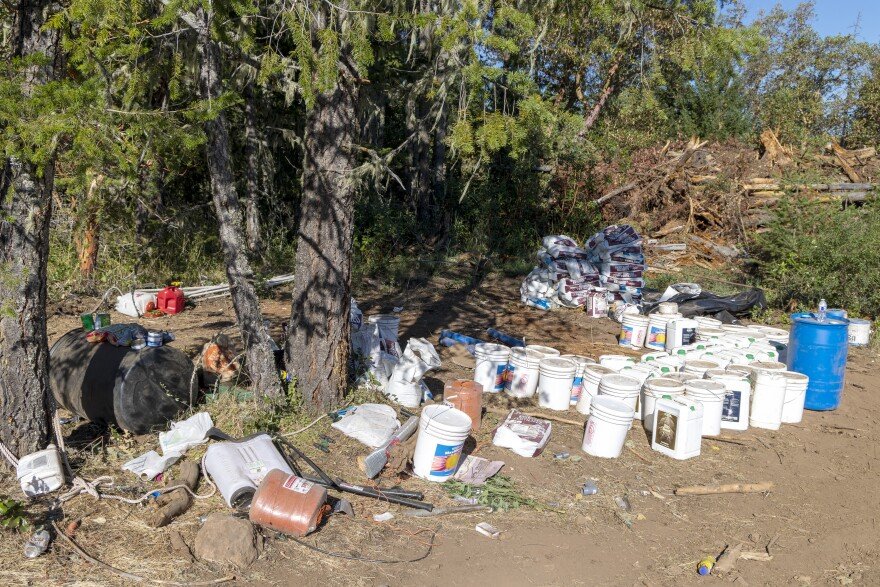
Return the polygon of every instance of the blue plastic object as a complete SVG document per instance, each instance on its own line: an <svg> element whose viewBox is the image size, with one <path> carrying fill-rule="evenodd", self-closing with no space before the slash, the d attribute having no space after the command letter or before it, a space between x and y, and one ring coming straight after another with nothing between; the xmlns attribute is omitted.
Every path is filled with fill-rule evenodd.
<svg viewBox="0 0 880 587"><path fill-rule="evenodd" d="M469 345L479 344L485 342L485 341L471 337L449 330L445 329L441 331L440 336L441 342L443 338L447 338Z"/></svg>
<svg viewBox="0 0 880 587"><path fill-rule="evenodd" d="M804 408L817 411L832 410L839 406L843 389L848 347L848 321L843 319L828 318L822 323L811 313L798 313L791 316L792 321L787 358L787 365L790 370L807 375L809 379Z"/></svg>
<svg viewBox="0 0 880 587"><path fill-rule="evenodd" d="M827 317L832 318L844 320L848 318L846 309L836 308L829 308L827 311Z"/></svg>
<svg viewBox="0 0 880 587"><path fill-rule="evenodd" d="M518 339L503 332L489 327L486 332L491 337L510 347L524 347L525 344L524 340Z"/></svg>

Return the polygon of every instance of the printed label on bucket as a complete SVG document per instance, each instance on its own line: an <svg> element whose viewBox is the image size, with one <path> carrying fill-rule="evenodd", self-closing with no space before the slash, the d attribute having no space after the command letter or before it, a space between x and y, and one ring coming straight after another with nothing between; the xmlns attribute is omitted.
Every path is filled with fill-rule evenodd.
<svg viewBox="0 0 880 587"><path fill-rule="evenodd" d="M430 475L437 477L446 477L452 475L457 468L464 443L454 445L449 445L437 444L432 462Z"/></svg>
<svg viewBox="0 0 880 587"><path fill-rule="evenodd" d="M591 418L587 423L586 433L585 440L584 444L588 446L592 445L592 441L594 436L596 426L594 422Z"/></svg>
<svg viewBox="0 0 880 587"><path fill-rule="evenodd" d="M517 367L511 364L507 364L504 380L504 389L509 391L512 389L516 371Z"/></svg>
<svg viewBox="0 0 880 587"><path fill-rule="evenodd" d="M575 377L573 381L571 392L571 403L576 403L579 399L582 392L583 386L583 377Z"/></svg>
<svg viewBox="0 0 880 587"><path fill-rule="evenodd" d="M696 329L692 328L682 328L682 346L685 346L693 344L696 342Z"/></svg>
<svg viewBox="0 0 880 587"><path fill-rule="evenodd" d="M314 485L313 483L292 474L282 485L284 488L298 493L305 494L309 492Z"/></svg>
<svg viewBox="0 0 880 587"><path fill-rule="evenodd" d="M508 364L498 365L496 372L494 385L493 390L494 392L498 392L503 390L506 382Z"/></svg>
<svg viewBox="0 0 880 587"><path fill-rule="evenodd" d="M645 346L652 347L665 347L666 339L666 327L659 327L653 326L648 329Z"/></svg>
<svg viewBox="0 0 880 587"><path fill-rule="evenodd" d="M740 411L741 391L728 391L725 395L722 410L722 420L730 422L740 422Z"/></svg>
<svg viewBox="0 0 880 587"><path fill-rule="evenodd" d="M662 410L657 410L657 414L655 439L657 444L671 450L675 450L677 431L677 425L678 415Z"/></svg>
<svg viewBox="0 0 880 587"><path fill-rule="evenodd" d="M633 341L634 332L634 328L631 326L627 326L623 325L622 328L619 341L619 345L624 346L631 346Z"/></svg>

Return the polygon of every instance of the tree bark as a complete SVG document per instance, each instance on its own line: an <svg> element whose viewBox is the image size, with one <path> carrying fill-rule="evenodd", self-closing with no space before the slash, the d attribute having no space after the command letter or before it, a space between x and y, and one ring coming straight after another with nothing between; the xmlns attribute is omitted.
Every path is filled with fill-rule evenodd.
<svg viewBox="0 0 880 587"><path fill-rule="evenodd" d="M263 249L259 211L259 192L260 144L257 132L256 121L255 92L253 84L248 84L246 91L245 118L245 133L246 179L247 202L246 207L246 229L248 248L252 255L260 255Z"/></svg>
<svg viewBox="0 0 880 587"><path fill-rule="evenodd" d="M580 134L585 134L595 125L601 111L614 89L614 79L620 64L620 57L618 56L613 61L606 75L606 79L603 88L597 101L592 108L585 120L584 127Z"/></svg>
<svg viewBox="0 0 880 587"><path fill-rule="evenodd" d="M54 170L54 158L43 162L41 166L25 158L11 157L4 164L4 182L8 187L0 199L0 440L19 456L33 452L45 446L49 436L48 377L48 346L46 329L47 270ZM45 62L26 69L22 92L25 98L31 96L37 87L53 79L61 65L57 31L42 31L42 26L57 6L50 0L23 0L16 5L12 35L13 57L45 55Z"/></svg>
<svg viewBox="0 0 880 587"><path fill-rule="evenodd" d="M242 226L242 214L233 177L226 115L222 111L205 122L207 161L215 210L218 222L220 240L224 253L227 277L247 362L247 368L256 396L280 397L281 389L268 330L265 326L253 282L253 273L246 254L246 239ZM199 49L201 54L200 89L203 100L216 100L222 93L220 48L211 38L210 27L213 14L200 9L198 16Z"/></svg>
<svg viewBox="0 0 880 587"><path fill-rule="evenodd" d="M406 103L407 127L407 134L414 134L408 145L409 159L408 184L409 207L415 214L418 221L424 225L429 224L431 217L431 194L433 186L430 164L431 160L431 136L425 120L426 111L420 88L421 82L416 82L412 87Z"/></svg>
<svg viewBox="0 0 880 587"><path fill-rule="evenodd" d="M352 146L358 134L357 116L358 88L350 73L343 71L335 89L317 95L314 104L306 115L304 149L303 188L289 336L286 349L287 366L296 378L296 385L306 408L316 412L324 411L338 404L348 385L347 369L350 347L349 317L351 288L351 259L355 190L350 173L355 163Z"/></svg>
<svg viewBox="0 0 880 587"><path fill-rule="evenodd" d="M91 180L84 202L85 209L82 229L80 233L80 239L77 243L80 273L85 284L91 288L94 284L94 275L97 268L100 234L100 226L98 217L99 207L96 196L98 188L103 179L103 175L98 175Z"/></svg>

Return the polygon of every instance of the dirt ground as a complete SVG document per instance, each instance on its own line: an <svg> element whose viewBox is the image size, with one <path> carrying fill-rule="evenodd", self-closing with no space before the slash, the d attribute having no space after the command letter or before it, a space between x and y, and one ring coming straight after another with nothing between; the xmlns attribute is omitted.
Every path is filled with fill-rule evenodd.
<svg viewBox="0 0 880 587"><path fill-rule="evenodd" d="M83 519L75 540L93 556L117 567L152 578L180 581L205 581L233 573L240 585L682 585L733 582L738 585L880 585L880 540L875 521L880 506L877 419L880 407L874 350L851 350L843 402L834 412L806 412L802 423L773 431L751 429L743 433L725 432L726 441L704 439L700 457L681 462L652 451L641 426L634 426L621 458L606 461L581 452L582 427L555 423L549 445L541 456L529 460L491 445L491 433L499 418L488 413L475 440L479 456L507 463L501 473L513 479L520 494L535 500L541 507L418 519L405 516L400 508L353 497L355 517L335 516L304 542L346 556L405 560L422 556L433 542L430 554L418 562L393 564L361 562L328 557L283 537L268 533L260 559L249 569L233 571L186 559L169 548L169 532L178 531L191 546L202 515L226 509L219 497L198 501L190 511L166 528L154 531L143 524L141 507L80 497L65 505L65 520ZM517 280L492 276L475 285L466 277L446 277L395 293L364 283L357 297L366 315L402 306L400 340L422 335L433 341L444 327L480 338L488 326L523 337L528 341L591 357L618 351L611 320L591 320L578 311L544 312L519 305ZM20 555L24 537L4 533L0 542L0 583L28 585L102 585L126 583L107 571L92 566L58 539L45 557L27 561ZM366 448L332 430L325 420L294 440L323 467L351 481L364 482L353 463ZM193 355L219 329L233 325L229 300L213 300L179 315L152 322L176 333L178 346ZM118 469L119 464L158 443L113 432L107 440L80 448L74 459L88 476L112 465L119 484L144 489ZM772 561L739 560L732 574L699 578L695 570L698 561L738 542L748 551L770 553ZM776 487L768 494L674 497L673 489L681 485L772 481ZM65 304L49 322L52 340L78 324L77 314L95 303ZM436 506L454 505L440 486L409 478L401 485L423 491ZM290 310L284 293L263 303L277 333ZM470 374L446 359L430 387ZM319 432L335 439L329 456L313 448L310 439ZM485 520L503 531L499 540L477 535L473 526ZM632 506L628 528L613 498L626 495ZM582 497L579 488L593 478L601 489L596 496ZM0 492L16 495L11 477L3 472ZM390 522L375 522L372 515L388 511L396 515ZM556 460L553 454L564 450L579 458ZM572 409L565 417L584 420Z"/></svg>

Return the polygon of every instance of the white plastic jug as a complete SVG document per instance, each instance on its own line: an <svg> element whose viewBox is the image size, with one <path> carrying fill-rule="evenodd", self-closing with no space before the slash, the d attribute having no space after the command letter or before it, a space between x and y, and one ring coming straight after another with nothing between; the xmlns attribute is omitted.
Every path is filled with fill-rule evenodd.
<svg viewBox="0 0 880 587"><path fill-rule="evenodd" d="M20 459L17 468L17 478L25 495L31 497L45 494L60 488L64 482L64 475L60 455L54 444L49 444L46 449L26 455Z"/></svg>

